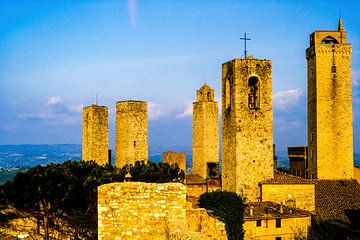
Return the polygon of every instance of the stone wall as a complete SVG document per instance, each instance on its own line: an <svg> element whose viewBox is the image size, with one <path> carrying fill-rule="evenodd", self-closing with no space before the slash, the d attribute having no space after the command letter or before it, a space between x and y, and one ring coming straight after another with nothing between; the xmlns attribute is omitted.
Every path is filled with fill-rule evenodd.
<svg viewBox="0 0 360 240"><path fill-rule="evenodd" d="M218 120L218 103L214 101L214 90L205 84L197 92L197 101L193 103L193 125L192 148L193 154L192 169L192 173L198 175L203 178L207 178L207 163L210 162L219 163L219 143Z"/></svg>
<svg viewBox="0 0 360 240"><path fill-rule="evenodd" d="M351 45L346 42L346 31L317 31L310 35L310 47L306 50L306 54L308 71L308 133L309 155L309 165L310 177L321 179L348 179L353 178L353 144L352 111L351 76L351 66L350 62L352 49ZM324 38L329 36L339 43L331 44L322 42Z"/></svg>
<svg viewBox="0 0 360 240"><path fill-rule="evenodd" d="M186 171L186 153L184 152L177 152L169 151L164 153L163 152L163 157L162 161L167 163L171 165L176 163L179 167L180 169L184 170L185 173Z"/></svg>
<svg viewBox="0 0 360 240"><path fill-rule="evenodd" d="M187 221L190 230L195 232L199 232L212 238L213 239L222 240L226 240L227 238L225 227L225 224L216 218L211 216L207 213L206 209L202 208L198 208L196 209L188 209L186 213Z"/></svg>
<svg viewBox="0 0 360 240"><path fill-rule="evenodd" d="M115 160L116 166L120 168L127 164L133 164L139 160L148 161L148 128L147 107L147 103L142 101L122 101L116 103L116 135L115 156Z"/></svg>
<svg viewBox="0 0 360 240"><path fill-rule="evenodd" d="M285 204L289 200L294 200L295 202L296 208L306 210L311 212L315 212L315 184L262 184L261 187L262 197L262 201L270 201L281 204Z"/></svg>
<svg viewBox="0 0 360 240"><path fill-rule="evenodd" d="M257 184L267 179L273 178L274 161L273 154L273 125L272 102L272 85L271 60L259 60L248 56L246 59L237 59L227 62L222 65L222 178L223 190L233 191L247 198L247 201L257 201L260 196L260 189Z"/></svg>
<svg viewBox="0 0 360 240"><path fill-rule="evenodd" d="M219 221L209 216L201 209L202 213L198 213L190 212L190 222L187 221L186 198L186 188L183 184L177 183L167 183L163 184L132 182L126 182L122 183L113 183L102 185L98 187L98 240L126 239L185 239L225 239L220 237L224 235L223 226ZM189 224L199 227L201 231L195 232L193 228L189 228Z"/></svg>
<svg viewBox="0 0 360 240"><path fill-rule="evenodd" d="M99 164L99 165L103 165L109 163L108 144L108 108L105 106L98 106L94 104L94 105L83 108L83 114L82 137L82 160L86 161L93 160Z"/></svg>

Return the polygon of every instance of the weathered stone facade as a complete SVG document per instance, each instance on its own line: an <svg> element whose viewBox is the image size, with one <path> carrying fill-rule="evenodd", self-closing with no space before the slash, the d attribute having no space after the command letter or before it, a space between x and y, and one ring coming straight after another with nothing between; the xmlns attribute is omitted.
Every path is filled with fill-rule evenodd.
<svg viewBox="0 0 360 240"><path fill-rule="evenodd" d="M261 188L262 190L262 201L270 201L281 204L281 203L286 204L287 201L290 201L294 203L295 207L301 209L306 210L311 212L315 212L315 184L274 184L268 183L270 184L262 184Z"/></svg>
<svg viewBox="0 0 360 240"><path fill-rule="evenodd" d="M308 134L309 156L309 177L321 179L349 179L354 177L353 168L353 141L352 118L351 70L350 62L352 47L346 40L346 33L340 18L338 31L316 31L310 35L310 47L306 50L306 54L308 71Z"/></svg>
<svg viewBox="0 0 360 240"><path fill-rule="evenodd" d="M244 240L254 240L258 239L265 240L273 240L277 237L281 237L281 240L291 240L295 239L295 236L306 236L308 232L308 229L311 224L311 216L302 216L298 217L281 218L281 227L276 228L276 218L269 218L264 217L263 222L261 226L257 226L257 221L255 220L245 219L243 226L245 231Z"/></svg>
<svg viewBox="0 0 360 240"><path fill-rule="evenodd" d="M192 149L193 154L192 167L192 173L197 174L203 178L207 178L207 163L219 163L219 143L218 120L218 103L214 101L214 90L210 88L206 83L197 92L197 97L196 102L193 103L193 126Z"/></svg>
<svg viewBox="0 0 360 240"><path fill-rule="evenodd" d="M273 155L273 133L272 94L272 85L271 64L271 60L259 60L248 57L245 59L237 59L227 62L222 65L222 186L223 190L233 191L246 197L248 201L257 201L260 196L259 182L268 179L273 178L274 160Z"/></svg>
<svg viewBox="0 0 360 240"><path fill-rule="evenodd" d="M100 165L104 165L109 163L108 148L108 108L105 106L99 106L94 104L94 105L83 108L83 116L82 139L82 160L84 161L93 160Z"/></svg>
<svg viewBox="0 0 360 240"><path fill-rule="evenodd" d="M147 107L147 103L143 101L134 101L131 100L127 101L121 101L116 103L116 134L115 157L115 165L120 168L127 164L133 164L137 161L143 161L146 163L148 160L148 126Z"/></svg>
<svg viewBox="0 0 360 240"><path fill-rule="evenodd" d="M98 187L98 240L128 239L167 239L171 240L190 239L220 239L218 240L226 239L225 225L218 220L208 216L205 210L190 210L187 214L186 203L186 188L183 184L177 183L168 183L162 184L134 182L127 182L123 183L113 183L102 185ZM189 221L186 219L189 214Z"/></svg>
<svg viewBox="0 0 360 240"><path fill-rule="evenodd" d="M185 173L186 171L186 153L184 152L178 152L168 151L163 153L163 157L162 161L167 163L171 165L176 163L179 167L180 169L184 170Z"/></svg>

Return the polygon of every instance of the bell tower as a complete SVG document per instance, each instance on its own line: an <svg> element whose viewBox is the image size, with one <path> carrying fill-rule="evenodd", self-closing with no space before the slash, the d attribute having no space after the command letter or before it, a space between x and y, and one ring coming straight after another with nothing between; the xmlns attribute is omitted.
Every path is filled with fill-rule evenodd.
<svg viewBox="0 0 360 240"><path fill-rule="evenodd" d="M192 148L193 152L193 159L192 163L193 173L205 178L209 177L208 164L219 164L219 144L218 121L218 102L215 101L214 96L214 90L210 88L207 84L204 84L197 92L196 102L193 103L193 144Z"/></svg>
<svg viewBox="0 0 360 240"><path fill-rule="evenodd" d="M247 201L257 201L260 196L259 182L273 178L274 161L273 156L273 133L272 94L272 84L271 61L254 59L251 55L243 59L235 59L222 64L222 186L223 190L233 191L245 197Z"/></svg>
<svg viewBox="0 0 360 240"><path fill-rule="evenodd" d="M341 17L338 23L338 29L334 31L328 30L316 31L310 35L310 46L306 51L308 74L308 134L309 156L309 177L321 179L348 179L353 178L354 174L353 161L353 145L352 112L351 75L351 70L350 61L352 49L351 44L347 43L345 30Z"/></svg>

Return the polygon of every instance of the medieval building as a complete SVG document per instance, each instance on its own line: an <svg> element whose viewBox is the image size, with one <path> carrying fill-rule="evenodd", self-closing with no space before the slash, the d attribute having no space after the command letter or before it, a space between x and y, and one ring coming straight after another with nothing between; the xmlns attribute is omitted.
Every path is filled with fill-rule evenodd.
<svg viewBox="0 0 360 240"><path fill-rule="evenodd" d="M209 167L212 164L219 165L219 142L218 119L218 103L214 99L214 90L210 88L206 83L197 91L196 98L196 102L193 103L193 121L192 150L193 154L192 169L193 174L196 174L205 179L205 178L209 177Z"/></svg>
<svg viewBox="0 0 360 240"><path fill-rule="evenodd" d="M120 168L127 164L133 164L137 161L143 161L146 163L148 160L148 132L147 103L143 101L134 101L131 100L127 101L120 101L116 103L116 132L115 155L115 162L117 167Z"/></svg>
<svg viewBox="0 0 360 240"><path fill-rule="evenodd" d="M99 106L95 104L83 108L83 115L82 122L83 125L82 130L82 160L85 161L93 160L100 165L104 165L110 162L108 140L108 108L105 106Z"/></svg>
<svg viewBox="0 0 360 240"><path fill-rule="evenodd" d="M310 47L306 50L306 54L308 71L308 134L309 156L309 177L320 179L349 179L354 177L353 154L352 106L351 81L351 71L350 62L352 46L347 42L345 29L341 18L340 18L337 31L316 31L310 35Z"/></svg>
<svg viewBox="0 0 360 240"><path fill-rule="evenodd" d="M222 186L223 190L233 191L247 198L247 201L258 201L260 195L259 182L272 178L274 169L273 146L273 127L272 98L272 85L271 64L271 60L259 60L249 56L244 59L234 59L222 65Z"/></svg>

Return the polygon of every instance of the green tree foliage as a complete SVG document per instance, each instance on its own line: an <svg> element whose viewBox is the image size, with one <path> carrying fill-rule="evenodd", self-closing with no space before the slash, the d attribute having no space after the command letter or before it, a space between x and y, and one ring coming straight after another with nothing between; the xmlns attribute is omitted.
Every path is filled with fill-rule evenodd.
<svg viewBox="0 0 360 240"><path fill-rule="evenodd" d="M233 192L217 190L218 191L208 192L201 195L198 201L200 207L210 210L213 215L217 216L220 220L224 222L227 234L228 240L240 240L244 238L243 223L244 206L244 201L240 196Z"/></svg>
<svg viewBox="0 0 360 240"><path fill-rule="evenodd" d="M49 239L50 230L63 231L68 235L70 230L74 239L97 239L97 186L112 182L122 182L127 172L130 172L133 181L158 182L184 181L184 172L177 167L162 163L157 164L149 162L148 164L138 162L133 166L124 166L121 170L110 165L100 166L92 161L83 161L79 162L71 161L67 161L61 164L50 164L46 166L37 166L28 170L28 171L17 174L14 179L1 186L0 191L0 196L4 199L3 204L7 204L12 206L21 211L29 213L37 219L39 224L44 230L44 239Z"/></svg>

